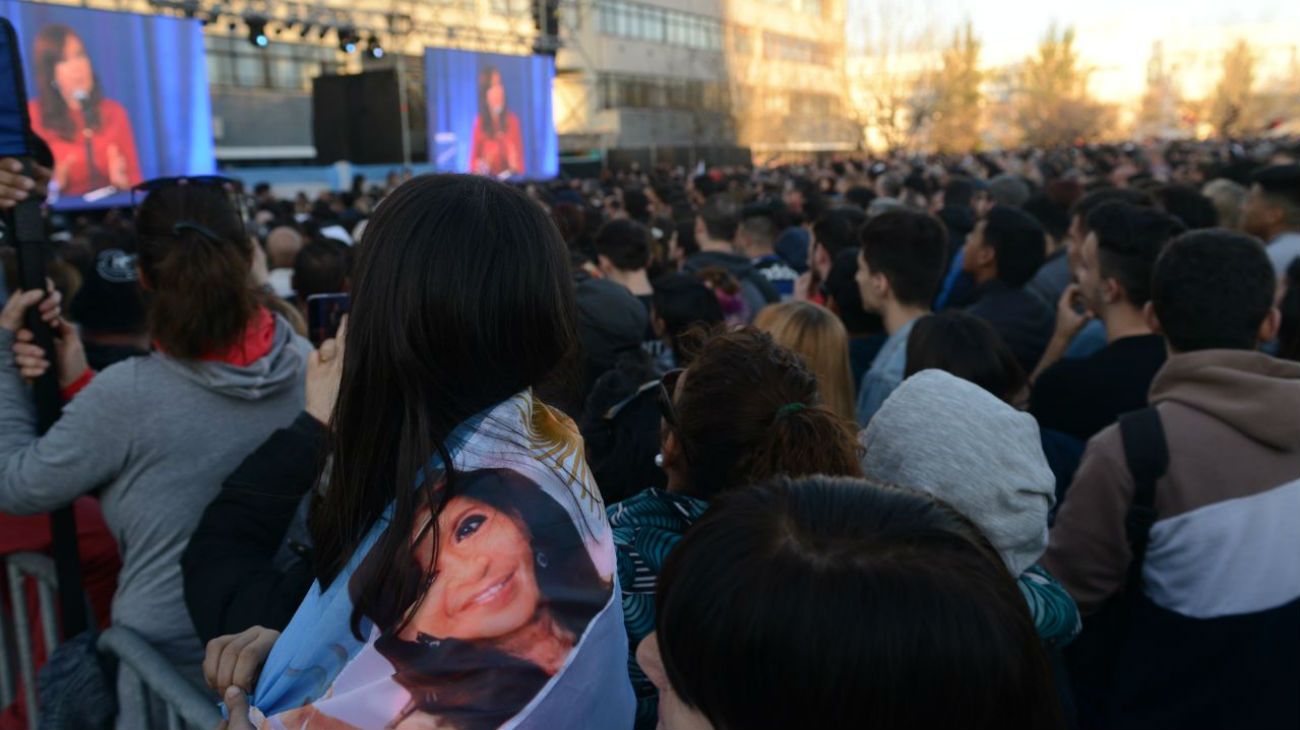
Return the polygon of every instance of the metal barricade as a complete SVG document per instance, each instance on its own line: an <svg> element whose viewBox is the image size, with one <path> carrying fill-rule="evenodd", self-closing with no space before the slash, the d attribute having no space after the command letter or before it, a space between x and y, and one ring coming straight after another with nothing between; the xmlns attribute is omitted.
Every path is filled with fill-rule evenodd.
<svg viewBox="0 0 1300 730"><path fill-rule="evenodd" d="M0 708L8 707L16 698L16 690L14 682L14 674L19 668L11 644L16 634L13 624L13 617L7 606L7 600L0 600Z"/></svg>
<svg viewBox="0 0 1300 730"><path fill-rule="evenodd" d="M36 690L35 648L33 644L34 628L28 609L26 586L29 580L34 581L42 633L47 657L59 644L56 605L57 580L53 558L37 553L14 553L4 559L11 608L8 626L0 625L0 707L7 706L16 696L11 667L15 666L25 700L28 726L32 730L37 729L39 708ZM117 671L131 680L123 684L131 696L119 698L119 703L136 703L148 717L165 717L167 730L212 730L222 719L213 698L189 682L147 641L129 628L114 626L103 632L97 641L98 651L116 659Z"/></svg>
<svg viewBox="0 0 1300 730"><path fill-rule="evenodd" d="M124 688L120 681L118 686L131 693L130 697L119 696L119 703L138 702L146 717L154 717L154 709L160 702L165 713L167 730L180 730L184 728L211 730L222 720L213 698L190 683L149 643L133 631L124 627L114 626L103 632L98 641L99 652L115 658L118 663L118 673L131 679Z"/></svg>
<svg viewBox="0 0 1300 730"><path fill-rule="evenodd" d="M45 650L47 657L58 645L58 624L55 606L55 592L57 588L57 576L53 558L37 553L14 553L5 558L16 659L25 702L29 729L36 730L38 720L38 709L36 693L36 671L32 621L28 613L25 587L28 579L34 580Z"/></svg>

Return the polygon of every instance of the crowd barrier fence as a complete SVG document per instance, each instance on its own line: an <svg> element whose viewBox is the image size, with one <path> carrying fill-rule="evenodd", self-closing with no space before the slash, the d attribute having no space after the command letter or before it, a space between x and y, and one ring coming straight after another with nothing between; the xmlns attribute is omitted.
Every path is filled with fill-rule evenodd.
<svg viewBox="0 0 1300 730"><path fill-rule="evenodd" d="M33 644L34 627L28 608L26 587L30 581L34 583L42 633L47 655L58 645L56 602L57 579L53 559L40 553L13 553L4 558L10 607L0 617L0 709L16 700L20 683L25 702L29 730L36 730L39 723L39 706L36 694L35 648ZM113 660L119 674L131 680L120 684L131 696L119 697L119 702L138 703L145 717L165 717L167 730L212 730L222 719L212 697L189 682L146 640L127 627L113 626L101 633L97 642L98 651Z"/></svg>

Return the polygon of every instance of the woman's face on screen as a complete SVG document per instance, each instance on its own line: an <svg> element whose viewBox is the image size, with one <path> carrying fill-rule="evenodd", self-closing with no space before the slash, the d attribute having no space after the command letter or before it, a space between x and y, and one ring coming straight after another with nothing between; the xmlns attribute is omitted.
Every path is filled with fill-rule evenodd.
<svg viewBox="0 0 1300 730"><path fill-rule="evenodd" d="M450 499L438 519L435 579L403 633L422 633L437 637L477 640L503 637L526 626L536 614L541 597L535 574L533 551L524 527L511 516L475 499L457 496ZM417 523L418 542L414 546L416 557L426 571L432 554L433 530L422 530L429 515L426 509Z"/></svg>
<svg viewBox="0 0 1300 730"><path fill-rule="evenodd" d="M499 72L492 74L486 94L487 103L490 109L494 111L498 111L504 108L505 102L505 90Z"/></svg>
<svg viewBox="0 0 1300 730"><path fill-rule="evenodd" d="M74 98L79 95L89 94L93 85L93 71L83 43L78 37L69 35L65 43L62 59L55 65L54 80L61 94L68 98Z"/></svg>

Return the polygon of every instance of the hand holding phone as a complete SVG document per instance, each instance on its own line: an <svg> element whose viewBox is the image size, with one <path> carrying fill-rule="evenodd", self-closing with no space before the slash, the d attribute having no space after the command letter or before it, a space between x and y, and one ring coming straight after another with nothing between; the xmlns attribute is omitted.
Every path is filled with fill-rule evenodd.
<svg viewBox="0 0 1300 730"><path fill-rule="evenodd" d="M32 196L45 196L51 175L51 169L35 164L31 165L33 176L29 176L25 173L23 163L15 158L0 158L0 210L12 207L18 203Z"/></svg>
<svg viewBox="0 0 1300 730"><path fill-rule="evenodd" d="M322 342L317 350L309 355L305 393L305 411L321 423L328 426L337 399L341 381L343 361L346 343L347 316L343 315L335 337Z"/></svg>
<svg viewBox="0 0 1300 730"><path fill-rule="evenodd" d="M307 300L309 340L318 348L324 342L335 337L343 316L350 310L350 295L345 293L310 295Z"/></svg>

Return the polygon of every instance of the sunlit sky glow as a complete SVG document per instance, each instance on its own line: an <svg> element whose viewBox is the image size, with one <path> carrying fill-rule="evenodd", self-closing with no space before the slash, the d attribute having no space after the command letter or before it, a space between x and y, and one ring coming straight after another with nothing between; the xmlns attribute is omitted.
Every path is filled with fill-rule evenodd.
<svg viewBox="0 0 1300 730"><path fill-rule="evenodd" d="M906 3L907 13L932 16L940 26L951 28L969 18L983 41L983 62L993 67L1013 63L1025 57L1052 22L1075 27L1082 56L1094 67L1093 90L1101 97L1115 100L1130 99L1140 95L1145 84L1147 62L1154 42L1162 39L1171 61L1187 68L1182 82L1186 92L1199 95L1213 81L1204 56L1218 57L1218 50L1244 37L1263 52L1273 64L1261 64L1266 70L1286 65L1300 41L1300 2L1290 0L1040 0L882 0ZM853 26L876 0L849 0L850 35ZM1199 74L1190 67L1201 66Z"/></svg>

